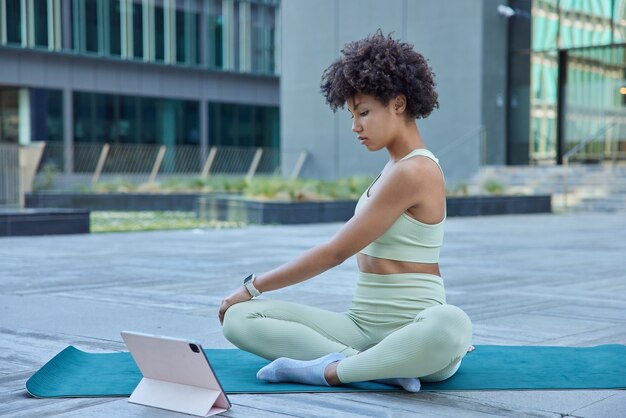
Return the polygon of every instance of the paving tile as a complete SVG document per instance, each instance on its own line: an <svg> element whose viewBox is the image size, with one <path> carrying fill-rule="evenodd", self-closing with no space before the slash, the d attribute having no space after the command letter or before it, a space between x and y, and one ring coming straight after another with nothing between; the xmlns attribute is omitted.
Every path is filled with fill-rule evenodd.
<svg viewBox="0 0 626 418"><path fill-rule="evenodd" d="M610 397L573 411L572 415L577 417L586 418L623 418L626 414L626 395L625 391L619 391L619 392Z"/></svg>
<svg viewBox="0 0 626 418"><path fill-rule="evenodd" d="M125 399L102 399L36 400L27 396L23 383L39 366L70 343L89 351L113 351L125 349L118 332L125 329L198 339L207 347L223 348L232 347L222 336L216 313L220 302L250 272L267 271L335 235L341 224L316 224L295 226L254 226L236 229L0 238L0 416L180 416L173 413L128 404ZM626 218L621 214L571 214L563 215L531 215L449 218L441 264L449 302L464 308L473 320L475 344L578 346L626 342L626 287L622 260L626 250ZM626 416L624 391L493 391L404 394L347 394L233 395L234 408L223 416L235 417L314 416L378 416L408 417L419 416L462 417L489 416L585 417ZM356 285L357 269L355 257L314 279L263 297L287 299L337 311L347 310Z"/></svg>

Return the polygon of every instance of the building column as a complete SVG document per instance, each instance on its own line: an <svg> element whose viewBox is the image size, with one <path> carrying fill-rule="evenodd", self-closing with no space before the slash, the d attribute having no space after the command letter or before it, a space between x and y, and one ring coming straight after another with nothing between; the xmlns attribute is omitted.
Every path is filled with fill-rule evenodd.
<svg viewBox="0 0 626 418"><path fill-rule="evenodd" d="M142 34L143 50L143 60L147 62L151 62L155 60L155 36L150 36L150 34L154 33L155 27L155 11L153 2L146 0L143 4L142 12L143 28Z"/></svg>
<svg viewBox="0 0 626 418"><path fill-rule="evenodd" d="M48 31L48 50L60 50L62 47L61 29L63 26L61 23L61 4L57 1L51 0L47 0L47 5L48 13L47 17Z"/></svg>
<svg viewBox="0 0 626 418"><path fill-rule="evenodd" d="M565 119L566 103L566 91L568 55L568 50L558 50L558 61L557 92L557 99L556 132L556 165L563 165L563 157L566 151L565 127L566 123Z"/></svg>
<svg viewBox="0 0 626 418"><path fill-rule="evenodd" d="M35 39L35 21L34 4L33 0L26 0L26 10L27 18L26 16L27 30L26 29L27 37L27 43L28 47L35 47L36 44Z"/></svg>
<svg viewBox="0 0 626 418"><path fill-rule="evenodd" d="M174 160L176 145L177 122L176 119L176 102L172 99L163 99L160 114L160 134L159 141L161 145L171 148L171 152L166 152L165 157L162 162L161 169L166 172L171 172L174 168Z"/></svg>
<svg viewBox="0 0 626 418"><path fill-rule="evenodd" d="M200 150L201 158L204 163L208 155L209 140L208 135L208 128L209 124L208 115L208 107L206 99L201 99L199 108L200 136Z"/></svg>
<svg viewBox="0 0 626 418"><path fill-rule="evenodd" d="M6 21L6 0L0 0L0 44L4 44L7 42L6 27L7 22Z"/></svg>
<svg viewBox="0 0 626 418"><path fill-rule="evenodd" d="M18 91L18 143L21 145L28 145L31 141L31 123L30 100L29 89L25 88L20 88Z"/></svg>
<svg viewBox="0 0 626 418"><path fill-rule="evenodd" d="M200 66L204 68L208 67L207 46L208 30L207 25L207 21L209 14L209 2L202 2L198 12L200 16L199 23L198 34L199 32L198 46L199 54L198 61Z"/></svg>
<svg viewBox="0 0 626 418"><path fill-rule="evenodd" d="M63 155L64 167L64 174L73 174L73 148L74 136L73 113L73 93L71 89L65 88L63 91L63 137L64 151Z"/></svg>
<svg viewBox="0 0 626 418"><path fill-rule="evenodd" d="M176 2L169 0L164 0L163 4L164 22L164 61L167 63L176 63L176 58L177 54L176 47L177 47L176 42L177 31L176 26Z"/></svg>
<svg viewBox="0 0 626 418"><path fill-rule="evenodd" d="M234 10L234 2L226 0L222 0L223 31L222 49L223 53L223 70L235 70L235 49Z"/></svg>
<svg viewBox="0 0 626 418"><path fill-rule="evenodd" d="M132 59L134 55L134 39L133 26L132 26L134 17L133 14L133 3L126 0L120 0L120 7L121 11L120 15L121 37L121 48L120 53L122 58Z"/></svg>
<svg viewBox="0 0 626 418"><path fill-rule="evenodd" d="M72 33L71 8L71 4L70 0L62 0L61 6L62 36L61 45L61 49L68 50L72 50Z"/></svg>
<svg viewBox="0 0 626 418"><path fill-rule="evenodd" d="M176 146L176 107L173 99L163 99L160 115L161 122L160 125L161 130L160 143L161 145L172 146Z"/></svg>

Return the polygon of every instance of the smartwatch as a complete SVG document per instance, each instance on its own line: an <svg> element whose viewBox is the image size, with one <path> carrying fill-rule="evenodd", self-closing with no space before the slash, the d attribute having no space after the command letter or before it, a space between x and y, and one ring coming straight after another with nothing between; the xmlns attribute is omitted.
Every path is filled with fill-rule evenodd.
<svg viewBox="0 0 626 418"><path fill-rule="evenodd" d="M252 298L260 296L262 293L255 287L253 282L256 278L256 277L253 273L245 278L243 284L252 297Z"/></svg>

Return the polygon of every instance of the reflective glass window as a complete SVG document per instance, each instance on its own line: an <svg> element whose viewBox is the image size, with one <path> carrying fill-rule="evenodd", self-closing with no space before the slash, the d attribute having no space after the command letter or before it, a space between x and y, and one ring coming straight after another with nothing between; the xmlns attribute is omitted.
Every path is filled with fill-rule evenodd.
<svg viewBox="0 0 626 418"><path fill-rule="evenodd" d="M19 139L19 126L18 103L18 88L8 88L2 87L0 90L0 142L18 143Z"/></svg>
<svg viewBox="0 0 626 418"><path fill-rule="evenodd" d="M164 41L165 37L165 29L164 10L163 6L156 4L154 10L154 31L155 59L158 61L164 61L164 51L165 45Z"/></svg>
<svg viewBox="0 0 626 418"><path fill-rule="evenodd" d="M109 53L117 56L121 55L121 7L120 0L110 0L105 3L108 10L108 23L109 45Z"/></svg>
<svg viewBox="0 0 626 418"><path fill-rule="evenodd" d="M137 114L139 101L137 97L131 96L119 96L119 109L117 113L117 117L115 123L116 135L120 143L136 143L140 137L138 123L139 118Z"/></svg>
<svg viewBox="0 0 626 418"><path fill-rule="evenodd" d="M275 45L275 16L276 10L275 8L257 4L252 4L251 7L251 45L252 71L271 74L275 72L275 68L274 57L275 53L274 49Z"/></svg>
<svg viewBox="0 0 626 418"><path fill-rule="evenodd" d="M530 131L531 153L535 159L547 159L554 158L556 149L556 115L558 72L558 56L556 51L540 53L536 52L531 55L531 80L530 115L531 124Z"/></svg>
<svg viewBox="0 0 626 418"><path fill-rule="evenodd" d="M143 5L139 3L134 3L132 16L133 16L133 56L140 59L143 58L144 51L143 50L143 44L144 46L143 37L144 24L143 19Z"/></svg>
<svg viewBox="0 0 626 418"><path fill-rule="evenodd" d="M558 1L554 0L538 0L533 4L532 11L532 19L531 23L532 29L532 49L540 51L550 49L558 48L559 14Z"/></svg>
<svg viewBox="0 0 626 418"><path fill-rule="evenodd" d="M160 144L171 145L182 144L195 145L199 144L199 105L196 101L150 98L121 95L116 95L82 92L75 92L74 97L74 133L76 142L91 142ZM63 107L55 102L59 110Z"/></svg>
<svg viewBox="0 0 626 418"><path fill-rule="evenodd" d="M613 43L622 43L626 42L626 0L614 0L613 7L613 15L612 15L614 31L613 32Z"/></svg>
<svg viewBox="0 0 626 418"><path fill-rule="evenodd" d="M31 118L31 139L34 141L50 141L61 142L63 139L62 91L58 90L44 89L30 89L30 96Z"/></svg>
<svg viewBox="0 0 626 418"><path fill-rule="evenodd" d="M176 44L176 62L185 64L187 60L187 52L186 50L187 46L191 40L188 36L187 20L186 17L187 12L181 7L177 7L175 12L176 30L176 36L175 40Z"/></svg>
<svg viewBox="0 0 626 418"><path fill-rule="evenodd" d="M33 4L34 8L33 12L34 22L34 45L41 47L48 47L48 1L35 1Z"/></svg>
<svg viewBox="0 0 626 418"><path fill-rule="evenodd" d="M279 112L277 107L232 104L222 103L209 103L208 109L209 115L209 145L224 146L279 148Z"/></svg>
<svg viewBox="0 0 626 418"><path fill-rule="evenodd" d="M572 158L587 161L596 161L618 152L624 155L626 143L622 134L626 125L623 119L625 91L624 76L626 72L624 61L625 46L607 46L605 47L583 48L568 52L565 102L564 113L566 124L565 134L566 148L570 149L580 144L586 144L583 149L576 153Z"/></svg>
<svg viewBox="0 0 626 418"><path fill-rule="evenodd" d="M199 122L199 103L196 101L182 101L182 118L181 118L182 134L180 137L179 144L192 145L200 145Z"/></svg>
<svg viewBox="0 0 626 418"><path fill-rule="evenodd" d="M85 0L84 4L85 16L85 21L83 22L85 35L85 43L84 50L90 52L99 52L99 23L98 4L97 0Z"/></svg>
<svg viewBox="0 0 626 418"><path fill-rule="evenodd" d="M611 30L612 0L587 0L583 1L569 0L563 0L559 3L560 13L560 26L559 31L561 36L560 45L561 48L570 48L596 45L611 42Z"/></svg>
<svg viewBox="0 0 626 418"><path fill-rule="evenodd" d="M86 142L91 141L92 136L91 109L92 106L91 99L92 94L79 92L75 92L73 95L74 139L77 142Z"/></svg>
<svg viewBox="0 0 626 418"><path fill-rule="evenodd" d="M137 114L138 116L138 121L137 121L139 132L137 139L139 143L153 144L157 143L157 125L155 122L157 119L157 99L149 98L138 98L139 105Z"/></svg>
<svg viewBox="0 0 626 418"><path fill-rule="evenodd" d="M22 28L21 9L22 5L20 0L5 0L6 4L6 27L7 43L20 44L22 40Z"/></svg>
<svg viewBox="0 0 626 418"><path fill-rule="evenodd" d="M223 68L223 42L224 20L222 12L222 0L209 0L208 30L207 31L208 63L211 68Z"/></svg>

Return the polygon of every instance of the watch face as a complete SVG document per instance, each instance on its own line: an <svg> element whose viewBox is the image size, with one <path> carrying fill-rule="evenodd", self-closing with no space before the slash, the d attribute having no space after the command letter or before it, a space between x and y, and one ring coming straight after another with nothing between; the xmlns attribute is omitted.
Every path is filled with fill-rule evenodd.
<svg viewBox="0 0 626 418"><path fill-rule="evenodd" d="M244 283L248 283L249 282L253 279L254 275L255 274L252 274L250 275L244 279Z"/></svg>

